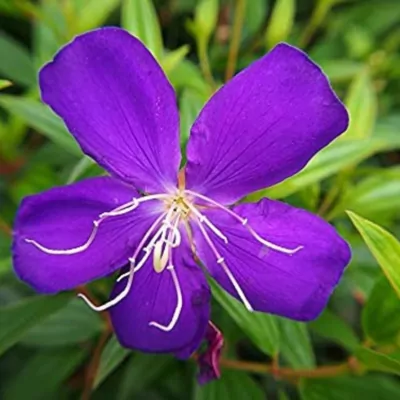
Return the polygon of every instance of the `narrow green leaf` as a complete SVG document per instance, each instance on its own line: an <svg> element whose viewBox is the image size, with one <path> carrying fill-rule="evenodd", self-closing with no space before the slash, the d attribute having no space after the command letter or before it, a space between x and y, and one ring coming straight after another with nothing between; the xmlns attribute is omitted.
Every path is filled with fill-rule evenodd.
<svg viewBox="0 0 400 400"><path fill-rule="evenodd" d="M0 90L4 89L12 85L12 82L8 80L6 80L0 79Z"/></svg>
<svg viewBox="0 0 400 400"><path fill-rule="evenodd" d="M7 258L0 258L0 279L1 277L1 276L11 272L12 268L11 269L12 262L10 257L5 257Z"/></svg>
<svg viewBox="0 0 400 400"><path fill-rule="evenodd" d="M131 352L131 351L127 349L122 347L117 340L115 336L112 336L107 343L103 351L101 356L100 363L94 383L94 388L96 388L120 365Z"/></svg>
<svg viewBox="0 0 400 400"><path fill-rule="evenodd" d="M184 60L176 66L169 74L169 78L175 89L178 90L186 88L189 88L197 91L201 94L206 94L210 95L211 93L210 89L207 85L203 79L200 71L198 67L193 63L187 60Z"/></svg>
<svg viewBox="0 0 400 400"><path fill-rule="evenodd" d="M364 348L360 348L355 352L355 356L366 366L368 370L385 372L400 375L400 362L394 359L390 358L390 356L380 353L370 349Z"/></svg>
<svg viewBox="0 0 400 400"><path fill-rule="evenodd" d="M247 373L241 371L223 370L221 378L202 386L197 385L195 391L194 400L241 400L245 399L258 400L265 400L266 398L265 394L261 388Z"/></svg>
<svg viewBox="0 0 400 400"><path fill-rule="evenodd" d="M48 317L40 324L30 329L22 339L22 343L26 345L41 347L56 346L65 346L83 342L99 334L103 328L103 324L102 320L98 314L93 312L84 302L79 299L74 298L64 307Z"/></svg>
<svg viewBox="0 0 400 400"><path fill-rule="evenodd" d="M359 232L388 279L400 298L400 243L393 235L378 225L359 216L352 212L346 211L355 226Z"/></svg>
<svg viewBox="0 0 400 400"><path fill-rule="evenodd" d="M326 309L320 317L316 320L309 323L309 327L315 332L321 336L331 340L341 345L345 348L351 352L357 347L359 346L360 342L358 338L350 326L346 323L340 318L327 309Z"/></svg>
<svg viewBox="0 0 400 400"><path fill-rule="evenodd" d="M189 51L189 49L190 49L188 45L184 45L180 47L179 48L169 52L164 55L161 61L161 64L167 76L182 62Z"/></svg>
<svg viewBox="0 0 400 400"><path fill-rule="evenodd" d="M375 125L377 113L377 97L370 78L368 71L363 69L356 77L350 87L348 95L345 102L347 106L350 116L350 125L346 132L341 138L347 140L358 139L368 138L372 133Z"/></svg>
<svg viewBox="0 0 400 400"><path fill-rule="evenodd" d="M175 361L171 355L151 354L137 353L129 359L125 369L123 377L120 384L117 396L118 400L129 400L136 397L133 396L141 391L152 386L152 384L158 381L158 379L167 373Z"/></svg>
<svg viewBox="0 0 400 400"><path fill-rule="evenodd" d="M375 343L382 344L394 343L400 334L400 302L398 297L386 277L382 276L378 280L375 285L362 312L362 323L364 331L368 338L375 342Z"/></svg>
<svg viewBox="0 0 400 400"><path fill-rule="evenodd" d="M33 86L36 82L36 72L31 58L27 50L23 46L3 32L0 32L0 75L4 76L15 82L25 86Z"/></svg>
<svg viewBox="0 0 400 400"><path fill-rule="evenodd" d="M355 185L352 185L344 194L342 199L331 213L335 216L348 209L368 217L384 213L396 213L398 210L400 194L400 167L396 167L386 168L380 171L371 174Z"/></svg>
<svg viewBox="0 0 400 400"><path fill-rule="evenodd" d="M265 37L267 48L271 48L278 43L286 40L290 33L292 29L295 15L296 5L295 0L277 0L272 11L268 24L267 31L266 29Z"/></svg>
<svg viewBox="0 0 400 400"><path fill-rule="evenodd" d="M21 339L29 329L42 322L45 318L54 313L66 305L70 299L70 295L66 294L52 296L34 297L6 307L0 308L0 356L9 348L21 340Z"/></svg>
<svg viewBox="0 0 400 400"><path fill-rule="evenodd" d="M363 377L342 377L318 379L309 379L301 381L300 392L302 400L391 400L397 399L400 392L400 384L396 381L385 377L368 375Z"/></svg>
<svg viewBox="0 0 400 400"><path fill-rule="evenodd" d="M269 355L274 355L278 353L279 347L280 337L277 318L268 314L257 312L250 312L237 300L228 294L215 283L211 280L210 282L212 289L213 295L216 299L231 317L246 334L249 338L260 350Z"/></svg>
<svg viewBox="0 0 400 400"><path fill-rule="evenodd" d="M308 164L302 171L290 178L270 188L256 192L247 198L251 201L256 201L263 197L276 198L280 198L285 197L313 183L318 182L332 175L345 168L356 165L363 160L369 157L383 148L385 141L377 138L365 140L343 141L336 141L318 153Z"/></svg>
<svg viewBox="0 0 400 400"><path fill-rule="evenodd" d="M181 141L182 145L185 145L189 137L191 127L199 113L206 101L208 97L205 95L191 89L184 89L179 101L180 109L180 121Z"/></svg>
<svg viewBox="0 0 400 400"><path fill-rule="evenodd" d="M34 128L64 149L75 155L82 155L82 152L80 151L71 134L69 134L62 120L47 107L43 104L35 100L21 97L6 95L0 95L0 105L9 112L21 118L29 126Z"/></svg>
<svg viewBox="0 0 400 400"><path fill-rule="evenodd" d="M163 44L161 30L155 8L152 0L123 0L122 7L121 22L121 26L140 39L158 60L162 60L163 52Z"/></svg>
<svg viewBox="0 0 400 400"><path fill-rule="evenodd" d="M291 366L296 369L309 368L315 367L315 358L312 347L310 338L306 324L304 323L281 318L279 320L279 324L281 335L281 353Z"/></svg>
<svg viewBox="0 0 400 400"><path fill-rule="evenodd" d="M120 4L121 0L102 0L100 5L98 0L80 0L75 2L75 15L77 19L75 23L75 32L76 34L84 32L100 26L101 26L115 9Z"/></svg>
<svg viewBox="0 0 400 400"><path fill-rule="evenodd" d="M48 399L50 395L54 399L57 391L66 390L59 387L79 366L86 356L86 350L79 348L65 348L65 349L54 351L41 352L29 359L24 361L22 370L18 374L18 378L13 380L4 390L4 399L11 400L19 400L23 399L36 400Z"/></svg>
<svg viewBox="0 0 400 400"><path fill-rule="evenodd" d="M318 60L318 63L324 72L328 77L332 81L346 81L354 78L354 76L358 74L363 66L363 64L359 62L352 60L345 59L341 60L336 59L334 60Z"/></svg>
<svg viewBox="0 0 400 400"><path fill-rule="evenodd" d="M258 33L264 22L266 18L267 12L270 5L268 1L262 0L251 0L246 2L246 6L244 14L243 33L243 39L249 39L253 37L257 33Z"/></svg>

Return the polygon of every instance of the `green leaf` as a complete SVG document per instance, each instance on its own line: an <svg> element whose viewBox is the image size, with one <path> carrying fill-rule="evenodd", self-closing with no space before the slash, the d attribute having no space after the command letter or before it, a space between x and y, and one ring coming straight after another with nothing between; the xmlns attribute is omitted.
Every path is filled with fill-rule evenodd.
<svg viewBox="0 0 400 400"><path fill-rule="evenodd" d="M251 39L261 28L266 17L269 6L269 2L264 0L247 0L244 14L243 33L243 39Z"/></svg>
<svg viewBox="0 0 400 400"><path fill-rule="evenodd" d="M281 335L281 353L291 366L296 369L309 368L315 367L315 358L312 347L310 338L306 324L304 323L281 318L279 320L279 324Z"/></svg>
<svg viewBox="0 0 400 400"><path fill-rule="evenodd" d="M183 61L185 57L188 53L190 48L188 45L184 45L174 50L166 53L163 57L161 61L161 64L163 69L167 75L167 76Z"/></svg>
<svg viewBox="0 0 400 400"><path fill-rule="evenodd" d="M150 387L168 372L175 360L171 355L151 354L137 353L129 359L129 360L124 371L123 377L119 386L117 400L130 400L139 392Z"/></svg>
<svg viewBox="0 0 400 400"><path fill-rule="evenodd" d="M267 48L271 48L281 41L285 41L289 35L292 29L293 25L296 7L295 0L276 0L271 16L269 20L267 29L265 35L265 37Z"/></svg>
<svg viewBox="0 0 400 400"><path fill-rule="evenodd" d="M121 346L117 340L115 336L112 336L107 343L103 351L101 356L100 363L94 383L94 389L98 387L125 359L131 352L131 351Z"/></svg>
<svg viewBox="0 0 400 400"><path fill-rule="evenodd" d="M351 352L357 347L359 346L360 342L358 338L350 326L346 323L340 318L327 309L326 309L320 317L316 320L309 323L309 327L315 332L321 336L325 338L329 339L341 345L345 348Z"/></svg>
<svg viewBox="0 0 400 400"><path fill-rule="evenodd" d="M362 139L371 136L375 125L377 114L377 97L368 71L363 69L356 77L351 85L345 102L347 106L350 116L350 124L346 132L341 138L346 140L355 139Z"/></svg>
<svg viewBox="0 0 400 400"><path fill-rule="evenodd" d="M382 344L393 343L400 335L400 302L398 297L385 276L381 276L378 280L375 285L362 312L362 323L365 334L375 343Z"/></svg>
<svg viewBox="0 0 400 400"><path fill-rule="evenodd" d="M224 370L220 379L211 382L202 386L197 385L195 391L194 400L241 400L245 399L258 400L265 400L266 398L265 394L261 388L247 373L240 371L228 370Z"/></svg>
<svg viewBox="0 0 400 400"><path fill-rule="evenodd" d="M70 295L66 294L52 296L34 297L9 306L0 308L0 356L9 348L20 341L29 329L42 322L47 317L60 309L66 305L70 299Z"/></svg>
<svg viewBox="0 0 400 400"><path fill-rule="evenodd" d="M15 82L25 86L32 86L36 84L36 72L31 58L27 50L23 46L3 32L0 32L0 75L4 76Z"/></svg>
<svg viewBox="0 0 400 400"><path fill-rule="evenodd" d="M57 144L62 148L68 151L72 154L79 155L83 155L70 133L66 129L62 120L47 107L43 104L35 100L21 97L6 95L0 95L0 105L9 112L21 118L27 124L46 136L52 141Z"/></svg>
<svg viewBox="0 0 400 400"><path fill-rule="evenodd" d="M287 179L283 182L269 188L254 193L248 197L249 201L256 201L264 197L275 198L280 198L285 197L309 185L322 180L348 167L356 165L360 162L383 148L385 144L384 140L370 138L367 140L341 141L336 141L319 152L307 165L302 171L292 177Z"/></svg>
<svg viewBox="0 0 400 400"><path fill-rule="evenodd" d="M400 167L395 167L387 168L369 175L358 183L348 188L343 197L336 207L331 211L332 216L337 215L348 209L365 216L373 216L384 213L397 213L400 195Z"/></svg>
<svg viewBox="0 0 400 400"><path fill-rule="evenodd" d="M101 7L98 0L75 0L75 7L74 12L76 20L74 25L76 34L84 32L98 27L102 25L114 10L120 4L121 0L101 0Z"/></svg>
<svg viewBox="0 0 400 400"><path fill-rule="evenodd" d="M190 134L190 130L193 123L207 100L208 96L205 95L191 89L184 89L179 101L180 107L180 123L181 141L183 145L187 142Z"/></svg>
<svg viewBox="0 0 400 400"><path fill-rule="evenodd" d="M393 235L378 225L359 216L352 212L347 211L347 213L364 240L368 247L380 266L399 297L400 297L400 243Z"/></svg>
<svg viewBox="0 0 400 400"><path fill-rule="evenodd" d="M214 282L210 281L213 295L220 304L245 333L254 344L264 353L270 355L276 355L279 350L280 337L277 318L271 315L259 312L250 312L237 300L228 294Z"/></svg>
<svg viewBox="0 0 400 400"><path fill-rule="evenodd" d="M74 344L86 341L100 333L103 328L103 323L99 315L91 310L82 300L74 298L67 305L47 318L40 324L30 329L22 339L22 343L26 345L43 347L52 346L62 346Z"/></svg>
<svg viewBox="0 0 400 400"><path fill-rule="evenodd" d="M355 353L355 355L359 361L360 361L366 366L368 370L385 372L400 375L400 362L386 355L367 348L359 348Z"/></svg>
<svg viewBox="0 0 400 400"><path fill-rule="evenodd" d="M169 74L169 78L172 84L176 90L180 90L185 88L189 88L194 90L202 94L211 94L210 89L205 82L202 77L201 73L199 69L196 65L191 62L187 60L184 60L176 66Z"/></svg>
<svg viewBox="0 0 400 400"><path fill-rule="evenodd" d="M16 379L12 380L10 384L4 389L4 399L11 400L19 400L23 399L36 400L40 400L47 399L49 395L54 395L61 390L66 390L60 388L61 384L72 374L81 363L86 356L86 351L80 348L65 348L65 349L54 351L41 352L29 359L24 361L23 366Z"/></svg>
<svg viewBox="0 0 400 400"><path fill-rule="evenodd" d="M12 262L10 257L5 257L7 258L0 258L0 279L1 277L1 276L6 274L12 271Z"/></svg>
<svg viewBox="0 0 400 400"><path fill-rule="evenodd" d="M0 90L4 89L12 85L12 82L8 80L6 80L0 79Z"/></svg>
<svg viewBox="0 0 400 400"><path fill-rule="evenodd" d="M156 12L152 0L123 0L122 7L121 22L121 26L140 39L152 53L156 59L161 60L163 55L163 44L161 30Z"/></svg>
<svg viewBox="0 0 400 400"><path fill-rule="evenodd" d="M342 60L336 60L318 60L318 63L324 72L329 78L332 81L346 81L351 79L358 74L363 66L363 64L355 61L346 59Z"/></svg>
<svg viewBox="0 0 400 400"><path fill-rule="evenodd" d="M397 399L400 392L400 384L396 381L386 377L376 376L366 376L364 377L341 377L318 379L309 379L301 381L300 392L302 400L390 400Z"/></svg>

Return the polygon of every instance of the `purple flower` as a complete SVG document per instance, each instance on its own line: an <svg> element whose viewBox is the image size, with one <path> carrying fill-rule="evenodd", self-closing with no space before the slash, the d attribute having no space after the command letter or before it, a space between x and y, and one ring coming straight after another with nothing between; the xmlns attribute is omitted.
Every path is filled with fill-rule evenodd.
<svg viewBox="0 0 400 400"><path fill-rule="evenodd" d="M248 309L276 314L302 321L313 319L322 311L350 258L350 248L328 223L314 215L281 202L265 199L255 204L233 204L249 193L277 183L301 170L313 156L345 130L348 124L347 112L332 90L325 75L304 53L286 44L280 44L225 85L208 101L192 127L188 145L184 187L179 187L177 177L181 159L179 137L179 118L174 91L158 64L140 41L119 28L104 28L81 35L65 47L41 70L39 79L42 98L64 121L83 151L112 175L90 179L25 198L16 217L13 249L15 270L19 277L39 292L52 293L70 289L128 266L118 278L108 303L97 307L81 296L95 311L109 309L116 335L124 346L150 352L171 352L187 358L198 346L205 334L210 312L210 292L204 272L192 259L195 252L211 276L227 291L242 302Z"/></svg>

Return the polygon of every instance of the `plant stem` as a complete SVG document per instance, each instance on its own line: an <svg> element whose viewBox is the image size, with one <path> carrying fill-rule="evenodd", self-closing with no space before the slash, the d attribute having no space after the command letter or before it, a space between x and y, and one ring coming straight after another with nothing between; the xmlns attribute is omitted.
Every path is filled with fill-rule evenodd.
<svg viewBox="0 0 400 400"><path fill-rule="evenodd" d="M229 52L226 71L225 76L225 82L232 78L235 72L238 54L240 46L240 42L243 24L245 13L246 0L236 0L236 4L235 9L232 35Z"/></svg>
<svg viewBox="0 0 400 400"><path fill-rule="evenodd" d="M200 63L200 67L205 78L208 84L209 84L213 91L216 89L216 85L212 74L207 51L207 43L204 39L199 39L197 42L198 51L198 55Z"/></svg>
<svg viewBox="0 0 400 400"><path fill-rule="evenodd" d="M6 222L1 219L1 216L0 219L0 230L8 236L12 236L12 231L11 229Z"/></svg>
<svg viewBox="0 0 400 400"><path fill-rule="evenodd" d="M221 359L220 364L221 366L232 369L242 370L253 373L264 374L270 373L277 377L289 379L298 378L319 378L332 377L350 373L352 369L348 362L330 366L323 366L312 369L299 369L297 370L289 368L279 368L275 365L269 365L260 363L243 361L225 359Z"/></svg>

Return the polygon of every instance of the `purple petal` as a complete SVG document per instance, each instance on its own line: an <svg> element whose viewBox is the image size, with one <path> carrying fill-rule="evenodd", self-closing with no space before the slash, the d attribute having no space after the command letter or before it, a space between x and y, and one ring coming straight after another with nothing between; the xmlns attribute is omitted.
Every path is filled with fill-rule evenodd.
<svg viewBox="0 0 400 400"><path fill-rule="evenodd" d="M220 330L210 321L209 321L206 333L205 338L207 342L207 346L206 350L201 353L198 357L197 361L200 370L197 378L200 385L202 385L216 379L219 379L221 375L220 371L219 362L224 342L223 336Z"/></svg>
<svg viewBox="0 0 400 400"><path fill-rule="evenodd" d="M157 216L149 203L140 205L138 209L124 216L110 217L101 223L94 241L85 251L70 255L51 255L39 249L31 243L27 243L25 239L31 239L48 248L55 249L67 249L77 247L85 243L93 230L93 223L102 212L110 211L120 205L128 202L138 195L135 189L110 177L100 177L79 182L69 186L54 188L43 193L25 198L20 207L15 221L13 251L15 271L19 277L40 292L49 293L70 289L97 278L105 276L126 264L131 256L137 241Z"/></svg>
<svg viewBox="0 0 400 400"><path fill-rule="evenodd" d="M180 162L179 135L179 118L174 91L160 67L150 53L141 42L122 29L114 28L102 28L77 37L63 48L40 72L40 86L43 100L61 117L86 154L90 156L111 173L147 192L159 192L172 189L177 184L177 174Z"/></svg>
<svg viewBox="0 0 400 400"><path fill-rule="evenodd" d="M186 184L188 188L213 198L222 203L229 204L256 190L275 184L300 171L314 155L344 131L348 124L348 116L345 108L333 92L325 75L304 53L286 44L280 44L265 56L240 73L235 78L220 89L208 102L193 125L187 151Z"/></svg>
<svg viewBox="0 0 400 400"><path fill-rule="evenodd" d="M210 291L202 271L191 258L189 249L181 245L174 253L174 266L180 285L182 296L182 309L175 326L168 332L148 324L155 322L167 326L172 320L178 302L177 291L170 271L166 269L160 273L155 273L151 259L135 274L132 287L127 297L110 309L111 318L117 338L123 346L147 352L171 352L182 358L187 358L199 345L205 333L210 312ZM122 291L127 282L121 281L116 286L111 297L113 298Z"/></svg>
<svg viewBox="0 0 400 400"><path fill-rule="evenodd" d="M221 210L207 213L209 219L228 237L228 245L217 238L213 241L253 309L304 321L316 318L324 308L351 257L349 246L336 232L333 227L320 218L306 211L292 207L280 202L265 199L256 204L245 204L235 207L234 211L248 220L246 226ZM203 239L198 229L196 229L195 240L199 255L212 275L224 289L237 298L238 294L207 244ZM268 248L255 239L245 227L250 227L265 240L288 249L294 249L299 246L304 247L291 255Z"/></svg>

